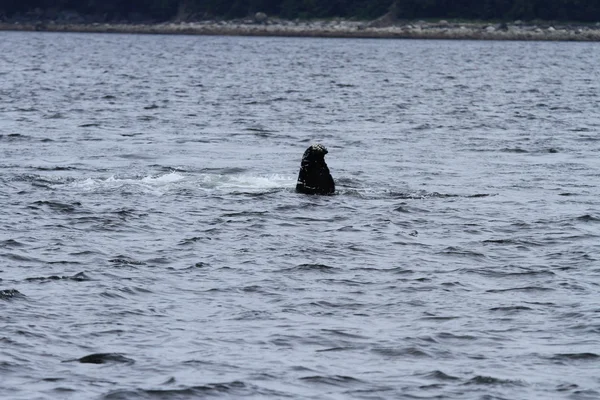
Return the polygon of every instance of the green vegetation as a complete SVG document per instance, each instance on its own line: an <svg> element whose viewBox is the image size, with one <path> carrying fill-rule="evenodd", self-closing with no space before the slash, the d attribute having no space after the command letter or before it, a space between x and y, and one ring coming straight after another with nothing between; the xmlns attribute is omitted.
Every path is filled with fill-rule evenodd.
<svg viewBox="0 0 600 400"><path fill-rule="evenodd" d="M229 19L246 17L258 12L289 19L302 18L331 18L336 17L366 19L374 19L390 11L392 15L400 19L428 19L432 18L490 20L530 20L535 19L561 21L600 22L600 0L336 0L135 0L0 0L0 19L46 19L81 20L89 22L138 21L195 20L213 18Z"/></svg>

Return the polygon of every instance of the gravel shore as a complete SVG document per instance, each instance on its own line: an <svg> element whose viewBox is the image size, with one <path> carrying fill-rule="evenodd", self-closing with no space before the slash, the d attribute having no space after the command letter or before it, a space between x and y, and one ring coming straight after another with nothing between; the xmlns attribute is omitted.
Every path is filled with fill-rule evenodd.
<svg viewBox="0 0 600 400"><path fill-rule="evenodd" d="M229 35L252 36L334 37L341 38L388 38L486 40L534 40L557 41L600 41L600 23L589 25L539 23L535 24L518 21L500 24L471 22L459 23L442 20L434 22L416 21L397 21L390 24L380 20L370 21L328 20L324 21L290 21L271 18L259 24L254 20L179 22L154 23L150 24L128 23L100 23L44 22L40 21L30 22L0 22L0 30L21 31L124 33L157 34Z"/></svg>

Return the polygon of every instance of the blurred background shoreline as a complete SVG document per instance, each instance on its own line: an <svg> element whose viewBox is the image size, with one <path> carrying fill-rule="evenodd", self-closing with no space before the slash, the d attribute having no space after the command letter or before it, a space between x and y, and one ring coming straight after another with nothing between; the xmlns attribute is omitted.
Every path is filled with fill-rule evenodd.
<svg viewBox="0 0 600 400"><path fill-rule="evenodd" d="M255 17L246 19L164 22L111 22L107 23L93 22L72 22L40 20L8 21L0 22L0 30L5 31L87 32L92 33L161 34L214 35L249 36L329 37L336 38L386 38L484 40L533 40L556 41L600 41L600 23L592 24L538 21L530 22L515 21L510 23L472 22L440 20L432 21L419 20L415 21L401 20L386 21L384 17L369 21L341 19L288 20L263 16L258 13Z"/></svg>

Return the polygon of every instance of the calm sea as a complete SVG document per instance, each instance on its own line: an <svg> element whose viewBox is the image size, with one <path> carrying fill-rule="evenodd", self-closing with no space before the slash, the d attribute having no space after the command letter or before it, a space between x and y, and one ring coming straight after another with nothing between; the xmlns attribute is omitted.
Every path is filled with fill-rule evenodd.
<svg viewBox="0 0 600 400"><path fill-rule="evenodd" d="M186 399L191 398L316 399L600 399L600 91L600 43L566 43L371 40L30 33L1 32L0 43L0 397L6 399ZM327 161L338 188L336 196L306 196L293 191L303 151L314 142L328 147Z"/></svg>

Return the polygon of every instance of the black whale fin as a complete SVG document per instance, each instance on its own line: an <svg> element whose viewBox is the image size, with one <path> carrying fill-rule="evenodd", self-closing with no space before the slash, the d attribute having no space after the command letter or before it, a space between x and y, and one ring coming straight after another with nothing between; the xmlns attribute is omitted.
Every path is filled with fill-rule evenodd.
<svg viewBox="0 0 600 400"><path fill-rule="evenodd" d="M335 184L328 167L323 157L329 152L322 144L314 144L305 151L302 158L300 170L296 187L296 191L300 193L326 195L334 194L335 190Z"/></svg>

